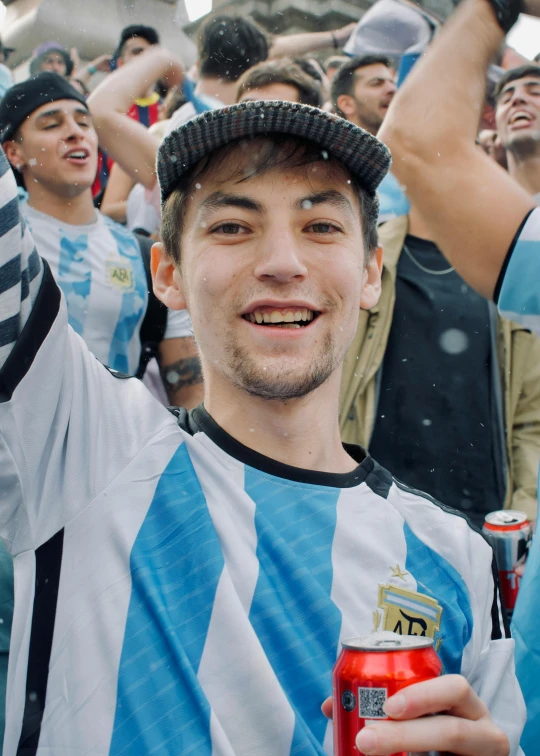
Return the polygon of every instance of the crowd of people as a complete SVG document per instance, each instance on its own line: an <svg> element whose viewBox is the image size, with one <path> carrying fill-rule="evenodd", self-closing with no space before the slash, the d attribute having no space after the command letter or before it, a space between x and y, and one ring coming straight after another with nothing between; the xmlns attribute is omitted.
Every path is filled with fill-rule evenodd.
<svg viewBox="0 0 540 756"><path fill-rule="evenodd" d="M58 43L46 41L33 52L28 79L0 87L0 536L0 736L5 727L3 754L211 754L238 756L332 753L331 671L343 639L384 629L432 637L446 673L386 701L390 721L374 721L357 735L359 753L446 752L471 756L535 756L540 750L539 640L536 635L540 548L534 540L510 632L493 553L480 532L486 515L502 508L523 512L535 527L540 453L540 136L540 64L505 53L505 36L523 8L516 0L465 0L446 25L414 10L433 32L425 48L391 53L376 34L371 49L349 50L358 25L323 32L272 36L247 17L212 14L197 31L198 62L186 71L181 51L162 48L158 31L142 23L123 28L115 51L88 63ZM487 73L493 59L499 63L495 83Z"/></svg>

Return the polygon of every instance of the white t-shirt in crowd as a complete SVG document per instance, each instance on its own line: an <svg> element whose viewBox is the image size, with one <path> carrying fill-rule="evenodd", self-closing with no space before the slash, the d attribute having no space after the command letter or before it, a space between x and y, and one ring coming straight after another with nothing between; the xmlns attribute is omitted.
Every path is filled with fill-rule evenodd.
<svg viewBox="0 0 540 756"><path fill-rule="evenodd" d="M141 352L140 329L148 303L147 279L138 241L134 234L97 211L95 223L83 225L72 225L36 210L23 202L21 209L35 240L38 251L47 261L56 280L66 299L70 326L82 337L96 357L105 364L123 373L134 374L138 368ZM191 335L191 324L187 313L169 311L165 339Z"/></svg>

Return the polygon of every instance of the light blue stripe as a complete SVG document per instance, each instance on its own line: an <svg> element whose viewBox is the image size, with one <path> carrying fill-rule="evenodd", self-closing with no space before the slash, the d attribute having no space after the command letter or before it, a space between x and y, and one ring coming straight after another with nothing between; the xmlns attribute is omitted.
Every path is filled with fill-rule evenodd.
<svg viewBox="0 0 540 756"><path fill-rule="evenodd" d="M331 671L336 658L342 615L330 598L333 575L331 553L336 524L336 506L341 490L287 482L245 467L245 490L256 504L255 523L258 540L257 554L260 570L250 612L250 619L273 669L295 712L295 728L290 752L293 756L323 754L322 748L327 722L320 710L321 703L331 692Z"/></svg>
<svg viewBox="0 0 540 756"><path fill-rule="evenodd" d="M442 608L441 629L442 643L438 651L446 673L460 673L463 652L472 635L473 619L467 588L461 576L454 567L439 554L421 541L405 522L404 533L407 548L406 569L416 579L418 592L436 599Z"/></svg>
<svg viewBox="0 0 540 756"><path fill-rule="evenodd" d="M88 234L82 234L73 239L63 236L60 240L60 250L57 282L65 297L68 311L68 322L77 334L83 337L88 310L88 299L90 295L92 280L92 273L89 263L86 259L88 248Z"/></svg>
<svg viewBox="0 0 540 756"><path fill-rule="evenodd" d="M136 237L118 224L107 220L107 226L117 244L118 254L122 257L128 258L131 265L134 282L134 290L123 293L121 309L113 335L109 355L109 366L120 372L128 374L133 374L137 372L139 356L135 362L129 360L130 350L130 342L134 337L137 327L142 323L148 300L148 292L146 275L139 245Z"/></svg>
<svg viewBox="0 0 540 756"><path fill-rule="evenodd" d="M110 752L111 756L211 756L212 750L209 731L210 707L197 679L197 675L206 638L217 586L224 562L218 539L207 508L205 499L185 445L181 445L161 477L153 500L133 546L130 561L132 589L119 670L116 714Z"/></svg>
<svg viewBox="0 0 540 756"><path fill-rule="evenodd" d="M432 620L436 620L437 613L435 610L423 603L418 601L414 601L410 598L399 600L399 597L394 596L385 591L385 595L384 602L390 604L402 607L406 607L411 605L417 608L417 610L427 617L431 618Z"/></svg>
<svg viewBox="0 0 540 756"><path fill-rule="evenodd" d="M499 310L506 312L511 312L520 315L540 315L540 241L526 240L518 240L516 244L504 277L498 302Z"/></svg>

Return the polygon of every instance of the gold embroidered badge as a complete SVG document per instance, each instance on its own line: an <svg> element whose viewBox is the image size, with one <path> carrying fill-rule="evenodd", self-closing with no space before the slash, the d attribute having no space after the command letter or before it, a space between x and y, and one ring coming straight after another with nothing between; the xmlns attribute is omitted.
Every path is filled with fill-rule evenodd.
<svg viewBox="0 0 540 756"><path fill-rule="evenodd" d="M382 630L392 631L399 634L424 636L434 638L439 631L442 613L442 608L435 599L425 595L389 584L379 586L378 606L383 611Z"/></svg>

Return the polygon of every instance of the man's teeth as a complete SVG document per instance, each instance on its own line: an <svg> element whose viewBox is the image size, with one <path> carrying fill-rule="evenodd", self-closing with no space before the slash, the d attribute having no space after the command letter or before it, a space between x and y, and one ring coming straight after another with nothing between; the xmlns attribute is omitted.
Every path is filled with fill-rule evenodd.
<svg viewBox="0 0 540 756"><path fill-rule="evenodd" d="M511 123L512 124L519 120L524 120L528 121L532 120L529 114L524 112L517 112L512 116Z"/></svg>
<svg viewBox="0 0 540 756"><path fill-rule="evenodd" d="M301 327L297 323L303 322L306 323L312 321L314 317L314 312L307 309L297 309L283 312L275 310L270 312L256 310L246 316L252 323L263 324L291 324L291 327Z"/></svg>
<svg viewBox="0 0 540 756"><path fill-rule="evenodd" d="M76 159L82 158L86 158L86 153L81 151L82 152L73 152L68 155L69 158L78 158Z"/></svg>

